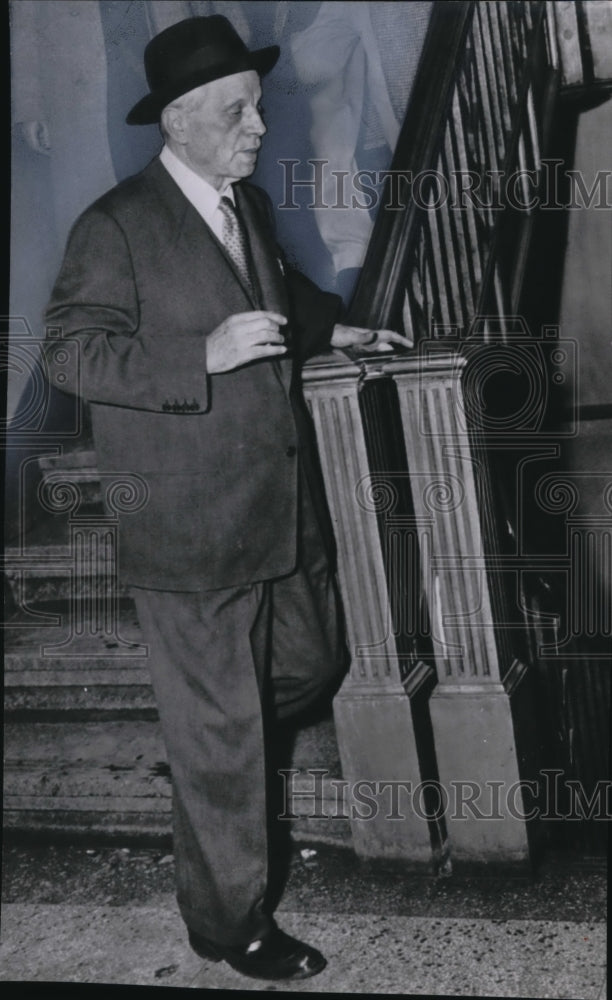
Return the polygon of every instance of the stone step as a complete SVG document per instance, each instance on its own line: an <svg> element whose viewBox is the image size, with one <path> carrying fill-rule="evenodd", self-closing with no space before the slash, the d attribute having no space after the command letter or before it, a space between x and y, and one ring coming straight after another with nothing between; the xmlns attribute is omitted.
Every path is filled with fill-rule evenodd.
<svg viewBox="0 0 612 1000"><path fill-rule="evenodd" d="M88 618L81 618L78 606L59 606L55 613L45 612L46 624L32 625L22 618L10 621L5 631L5 712L9 715L45 716L68 713L86 717L120 717L156 713L148 668L147 653L132 606L126 602L118 607L114 626Z"/></svg>
<svg viewBox="0 0 612 1000"><path fill-rule="evenodd" d="M41 455L38 459L38 464L44 478L49 478L52 472L66 472L74 475L75 479L79 476L85 476L98 475L95 450L78 448L59 455Z"/></svg>
<svg viewBox="0 0 612 1000"><path fill-rule="evenodd" d="M5 632L5 782L4 819L6 830L17 835L146 841L170 836L170 791L169 776L147 664L146 651L131 602L118 602L112 628L102 619L82 616L83 603L48 603L20 610L7 624ZM339 843L351 838L347 822L332 817L338 810L332 778L340 778L341 771L332 716L300 729L289 765L300 773L288 779L294 793L289 812L300 818L292 820L294 836Z"/></svg>
<svg viewBox="0 0 612 1000"><path fill-rule="evenodd" d="M81 602L101 599L110 600L115 594L123 598L129 597L129 589L117 580L114 552L110 545L101 545L96 549L94 558L85 566L77 566L74 553L69 544L54 545L33 545L22 549L15 547L6 547L3 561L4 575L10 589L14 604L21 608L48 602L71 601L77 592Z"/></svg>
<svg viewBox="0 0 612 1000"><path fill-rule="evenodd" d="M83 450L79 449L59 455L41 455L38 460L42 481L49 486L59 482L72 484L77 487L81 505L100 505L102 501L100 478L97 466L96 453L92 450Z"/></svg>
<svg viewBox="0 0 612 1000"><path fill-rule="evenodd" d="M142 843L169 837L171 830L171 784L164 746L158 721L132 720L83 722L9 722L5 727L4 780L4 829L13 836L75 837L102 840L126 839ZM299 731L290 765L299 772L288 784L287 814L292 816L292 834L295 838L335 843L350 843L348 820L338 816L337 793L332 779L340 774L333 721L330 717ZM322 778L314 779L311 770L326 771Z"/></svg>

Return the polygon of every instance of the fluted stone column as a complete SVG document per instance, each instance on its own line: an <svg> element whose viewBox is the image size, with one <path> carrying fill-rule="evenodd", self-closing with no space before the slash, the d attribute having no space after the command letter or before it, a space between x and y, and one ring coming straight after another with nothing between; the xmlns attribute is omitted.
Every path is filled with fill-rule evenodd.
<svg viewBox="0 0 612 1000"><path fill-rule="evenodd" d="M486 474L468 434L461 382L464 361L454 355L389 361L384 367L397 386L415 513L422 526L421 538L423 583L429 608L438 683L429 701L440 780L447 797L446 821L452 860L526 863L530 858L531 829L523 815L534 806L532 799L524 802L521 781L535 778L531 736L536 727L526 665L514 657L508 639L508 625L499 601L493 599L497 573L494 557L485 551L482 526L486 493L477 477Z"/></svg>
<svg viewBox="0 0 612 1000"><path fill-rule="evenodd" d="M338 554L338 571L352 661L350 671L334 701L334 714L344 780L348 782L345 803L350 812L354 849L363 856L400 858L416 862L430 862L432 857L430 826L422 811L413 809L409 797L424 779L412 712L422 719L427 712L427 700L435 674L430 666L419 660L407 663L399 649L392 616L378 516L389 500L385 485L371 480L366 441L359 404L360 367L336 354L306 366L304 373L304 391L313 416L330 512L333 520ZM354 789L368 793L368 807L354 798Z"/></svg>

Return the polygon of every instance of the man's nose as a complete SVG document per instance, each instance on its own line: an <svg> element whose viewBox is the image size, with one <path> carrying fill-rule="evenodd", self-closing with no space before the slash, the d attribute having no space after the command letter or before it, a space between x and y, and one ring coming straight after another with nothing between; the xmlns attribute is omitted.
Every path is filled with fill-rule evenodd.
<svg viewBox="0 0 612 1000"><path fill-rule="evenodd" d="M264 122L261 114L257 109L253 108L247 123L248 131L256 135L261 136L268 130Z"/></svg>

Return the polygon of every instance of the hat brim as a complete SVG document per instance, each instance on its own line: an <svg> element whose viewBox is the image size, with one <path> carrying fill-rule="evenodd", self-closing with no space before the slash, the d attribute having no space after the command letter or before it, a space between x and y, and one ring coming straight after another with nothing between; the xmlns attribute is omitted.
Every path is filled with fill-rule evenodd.
<svg viewBox="0 0 612 1000"><path fill-rule="evenodd" d="M126 123L131 125L159 124L162 109L170 103L189 91L212 81L244 71L255 70L262 76L270 72L278 60L281 49L275 45L246 53L244 58L237 58L210 68L195 71L184 78L179 85L148 94L134 105L126 117Z"/></svg>

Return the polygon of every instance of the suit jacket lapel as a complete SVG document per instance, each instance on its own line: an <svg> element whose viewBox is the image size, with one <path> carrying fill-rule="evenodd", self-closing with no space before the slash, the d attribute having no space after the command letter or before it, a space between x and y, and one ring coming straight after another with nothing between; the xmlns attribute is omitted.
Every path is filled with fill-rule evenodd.
<svg viewBox="0 0 612 1000"><path fill-rule="evenodd" d="M262 308L281 313L289 318L289 304L287 296L282 262L279 257L276 245L269 230L262 225L261 218L254 208L248 195L240 185L236 183L234 190L239 210L248 236L253 262L261 292ZM278 368L285 390L289 393L293 365L290 357L277 359Z"/></svg>
<svg viewBox="0 0 612 1000"><path fill-rule="evenodd" d="M226 292L229 301L233 303L239 290L246 300L243 310L259 308L251 291L244 281L225 248L178 186L158 158L145 169L155 186L157 194L167 211L170 225L170 237L169 248L176 252L178 246L189 259L191 270L206 271L211 278L216 292L221 297Z"/></svg>
<svg viewBox="0 0 612 1000"><path fill-rule="evenodd" d="M240 185L235 185L234 189L238 205L247 233L254 264L261 289L265 309L285 313L288 306L282 267L273 239L262 227L261 220L255 212L250 200Z"/></svg>

